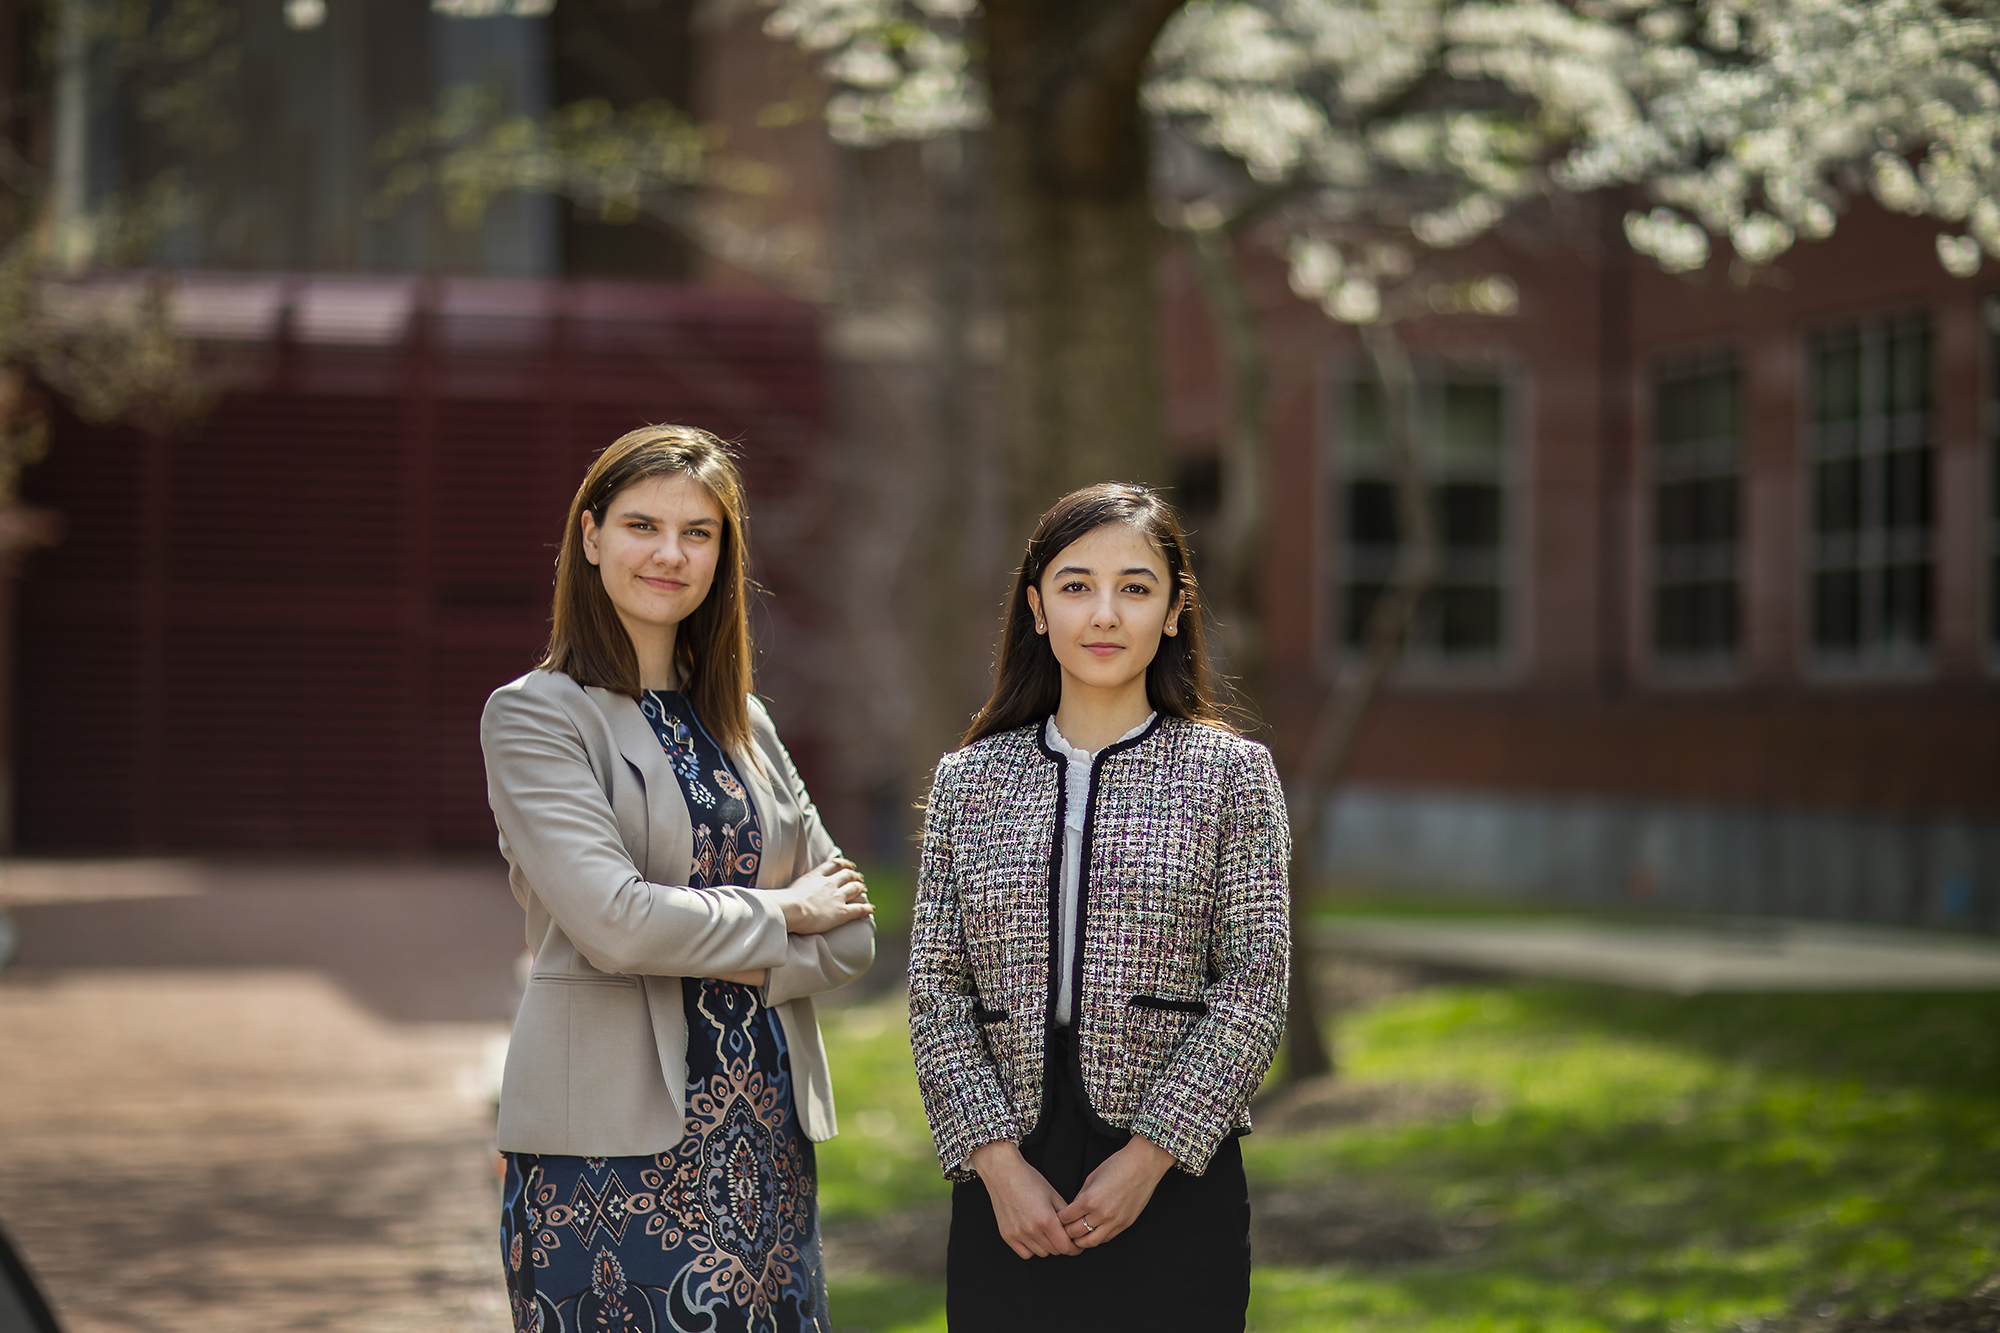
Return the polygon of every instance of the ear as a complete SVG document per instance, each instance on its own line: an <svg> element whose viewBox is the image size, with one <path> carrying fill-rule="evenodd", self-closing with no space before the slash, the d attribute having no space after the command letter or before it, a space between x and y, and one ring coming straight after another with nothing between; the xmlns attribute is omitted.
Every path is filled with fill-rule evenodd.
<svg viewBox="0 0 2000 1333"><path fill-rule="evenodd" d="M1187 608L1187 594L1184 588L1176 597L1164 624L1163 630L1166 635L1174 635L1178 633L1180 617Z"/></svg>
<svg viewBox="0 0 2000 1333"><path fill-rule="evenodd" d="M598 539L598 528L593 515L586 509L581 515L582 545L586 560L594 566L599 565L601 558Z"/></svg>
<svg viewBox="0 0 2000 1333"><path fill-rule="evenodd" d="M1031 586L1026 591L1026 596L1037 625L1037 633L1044 633L1042 627L1046 621L1046 617L1043 613L1038 589Z"/></svg>

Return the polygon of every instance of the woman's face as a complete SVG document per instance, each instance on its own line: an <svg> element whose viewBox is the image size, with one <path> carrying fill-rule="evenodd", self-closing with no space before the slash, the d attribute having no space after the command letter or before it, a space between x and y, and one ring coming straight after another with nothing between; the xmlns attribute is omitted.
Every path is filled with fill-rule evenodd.
<svg viewBox="0 0 2000 1333"><path fill-rule="evenodd" d="M1172 594L1165 552L1140 530L1122 522L1099 526L1058 553L1027 596L1063 672L1085 686L1119 690L1142 676L1158 651L1163 633L1174 633L1185 594Z"/></svg>
<svg viewBox="0 0 2000 1333"><path fill-rule="evenodd" d="M604 586L624 625L635 635L679 624L700 605L710 591L722 546L724 527L722 506L705 484L678 472L642 480L617 493L606 507L604 524L600 527L587 510L581 517L585 557L599 568Z"/></svg>

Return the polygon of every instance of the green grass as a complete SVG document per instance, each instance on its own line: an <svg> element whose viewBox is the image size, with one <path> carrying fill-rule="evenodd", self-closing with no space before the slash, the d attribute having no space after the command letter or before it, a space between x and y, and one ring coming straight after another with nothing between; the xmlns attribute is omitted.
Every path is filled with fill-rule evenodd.
<svg viewBox="0 0 2000 1333"><path fill-rule="evenodd" d="M1415 991L1343 1020L1337 1037L1344 1071L1358 1080L1447 1083L1482 1093L1477 1112L1402 1125L1349 1127L1295 1137L1255 1134L1243 1142L1253 1184L1345 1182L1419 1201L1441 1216L1490 1222L1488 1242L1469 1253L1396 1267L1257 1268L1249 1324L1257 1331L1336 1329L1388 1333L1699 1333L1829 1305L1842 1312L1883 1308L1909 1295L1961 1293L2000 1270L2000 995L1750 996L1683 999L1589 987L1479 985ZM899 999L825 1016L844 1133L820 1151L822 1206L829 1218L866 1216L944 1197L911 1078ZM942 1328L942 1289L906 1281L835 1286L835 1327L885 1333Z"/></svg>
<svg viewBox="0 0 2000 1333"><path fill-rule="evenodd" d="M1842 1311L1884 1307L1907 1295L1961 1293L2000 1268L2000 996L1665 997L1574 986L1462 987L1411 994L1351 1019L1343 1033L1346 1068L1355 1078L1450 1082L1480 1088L1489 1098L1476 1115L1421 1124L1245 1141L1253 1181L1350 1176L1422 1199L1444 1216L1478 1212L1497 1221L1492 1241L1470 1256L1393 1270L1260 1270L1254 1283L1253 1329L1510 1330L1708 1330L1829 1304Z"/></svg>
<svg viewBox="0 0 2000 1333"><path fill-rule="evenodd" d="M821 1023L834 1073L840 1134L817 1148L821 1216L829 1222L868 1217L905 1208L949 1200L949 1187L940 1174L913 1075L903 997L899 994L866 1005L822 1011ZM834 1282L829 1290L835 1333L942 1333L945 1327L942 1285L911 1281Z"/></svg>

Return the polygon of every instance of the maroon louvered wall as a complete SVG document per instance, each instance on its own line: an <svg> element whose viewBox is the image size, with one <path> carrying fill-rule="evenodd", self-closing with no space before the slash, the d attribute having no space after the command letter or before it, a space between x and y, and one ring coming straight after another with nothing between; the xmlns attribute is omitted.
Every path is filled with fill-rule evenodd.
<svg viewBox="0 0 2000 1333"><path fill-rule="evenodd" d="M591 455L623 431L652 420L696 423L742 443L761 581L775 593L787 634L812 632L807 533L797 528L824 424L819 352L812 311L790 303L689 290L576 284L192 278L191 327L232 387L198 425L166 439L63 421L49 459L27 478L27 498L66 517L64 542L29 558L18 599L16 843L27 850L282 849L457 849L492 845L475 725L487 693L532 665L544 640L554 552L566 504ZM807 769L818 751L809 727L793 722L787 736ZM219 307L230 316L228 344L199 321ZM781 713L808 719L815 710L794 691ZM243 328L243 309L270 311L266 324Z"/></svg>

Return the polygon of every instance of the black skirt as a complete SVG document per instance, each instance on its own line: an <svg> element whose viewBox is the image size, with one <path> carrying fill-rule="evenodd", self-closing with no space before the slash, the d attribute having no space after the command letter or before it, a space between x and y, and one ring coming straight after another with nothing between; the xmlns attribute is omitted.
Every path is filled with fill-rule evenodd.
<svg viewBox="0 0 2000 1333"><path fill-rule="evenodd" d="M1170 1167L1143 1212L1128 1230L1080 1255L1022 1259L1001 1239L987 1189L981 1181L955 1183L947 1266L947 1322L953 1333L1016 1333L1025 1328L1051 1333L1137 1329L1160 1333L1239 1333L1245 1326L1249 1286L1249 1208L1239 1142L1226 1139L1201 1177ZM1088 1109L1073 1037L1067 1028L1051 1035L1042 1118L1020 1149L1066 1200L1073 1199L1091 1171L1123 1146L1131 1135L1107 1125Z"/></svg>

